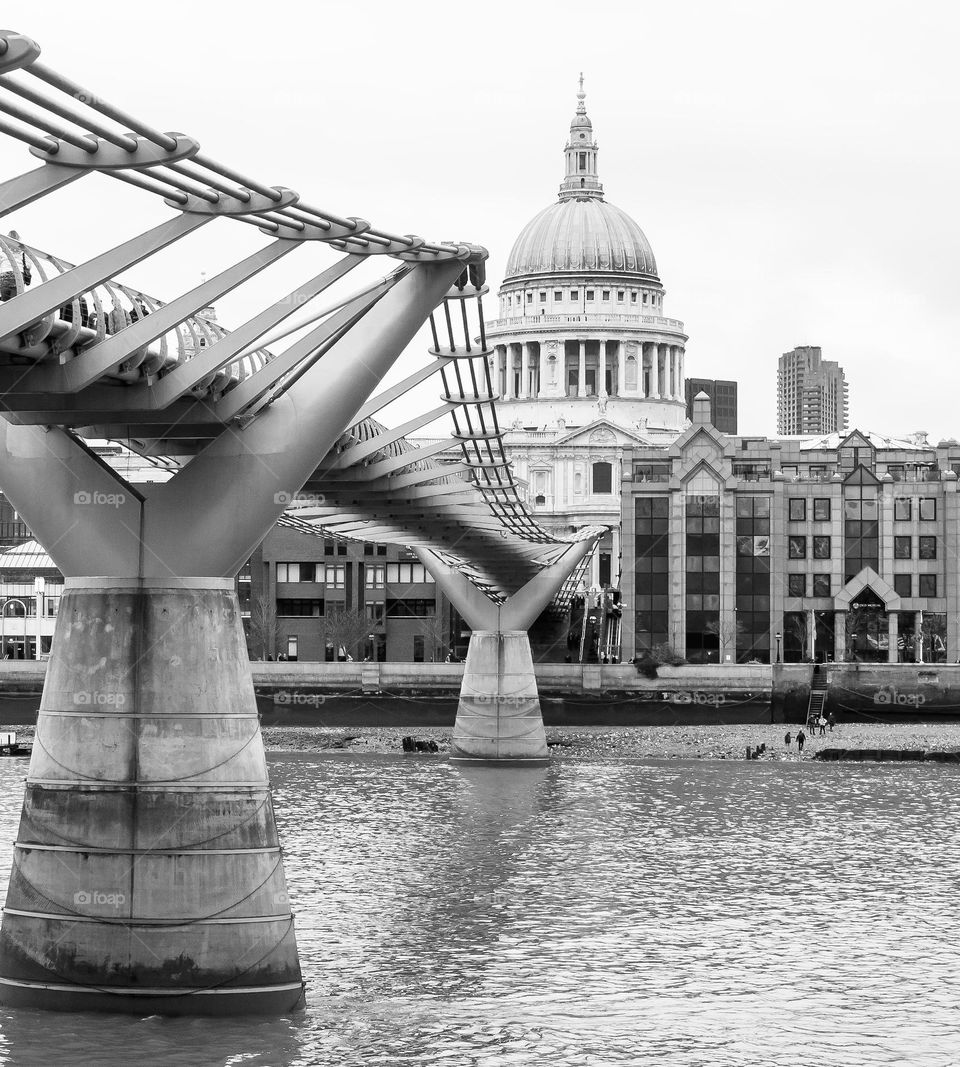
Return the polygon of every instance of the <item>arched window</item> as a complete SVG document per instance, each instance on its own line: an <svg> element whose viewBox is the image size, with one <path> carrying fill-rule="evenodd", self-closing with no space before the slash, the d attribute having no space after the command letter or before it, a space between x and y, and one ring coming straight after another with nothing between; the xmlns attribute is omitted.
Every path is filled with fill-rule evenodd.
<svg viewBox="0 0 960 1067"><path fill-rule="evenodd" d="M607 462L598 462L593 464L593 493L598 494L608 494L612 492L612 465Z"/></svg>

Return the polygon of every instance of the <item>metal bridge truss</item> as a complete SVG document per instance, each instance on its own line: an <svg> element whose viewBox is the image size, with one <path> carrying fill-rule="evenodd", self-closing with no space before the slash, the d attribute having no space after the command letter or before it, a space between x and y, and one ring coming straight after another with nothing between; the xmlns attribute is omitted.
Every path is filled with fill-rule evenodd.
<svg viewBox="0 0 960 1067"><path fill-rule="evenodd" d="M160 132L38 61L39 47L27 37L9 32L0 34L0 131L28 144L42 166L0 183L0 217L97 172L161 197L176 216L77 266L6 238L0 244L3 259L0 301L0 391L6 411L18 422L83 427L84 436L123 438L144 454L194 454L231 423L242 425L283 392L419 263L470 262L481 278L486 251L476 246L433 243L416 236L388 233L363 220L312 207L289 188L265 184L203 155L197 142L184 134ZM118 274L219 218L253 225L274 242L166 304L114 281ZM328 245L344 256L228 335L203 315L203 309L282 258L312 243ZM321 323L277 357L257 347L258 340L375 254L402 261L399 267L379 282L332 304Z"/></svg>
<svg viewBox="0 0 960 1067"><path fill-rule="evenodd" d="M293 507L283 521L304 530L428 547L458 568L494 602L510 595L566 551L570 544L545 531L528 512L504 451L488 362L482 310L486 252L476 246L439 243L374 228L369 222L307 205L293 190L263 183L203 155L197 142L184 134L160 132L38 61L39 47L22 34L0 35L0 131L27 143L42 166L0 184L0 216L97 172L160 196L176 216L77 266L11 238L0 238L0 397L7 420L23 425L60 426L85 439L117 439L145 457L194 457L225 433L241 433L327 354L419 264L459 261L464 267L431 321L433 362L361 406L347 431L302 489L309 503L322 496L323 507ZM253 225L274 242L167 303L115 281L117 275L219 217ZM232 331L226 331L204 313L214 302L282 258L312 242L329 245L344 256ZM278 354L266 348L263 340L373 254L402 261L391 274L311 314L311 328ZM377 411L438 371L443 386L439 406L391 431L371 419ZM448 413L453 419L453 440L415 450L405 437ZM458 462L439 465L434 457L454 446L461 450ZM573 540L599 536L593 529L580 531Z"/></svg>
<svg viewBox="0 0 960 1067"><path fill-rule="evenodd" d="M431 319L433 361L405 382L369 402L362 411L364 419L345 433L280 522L316 534L369 542L376 541L429 550L463 574L493 602L500 603L566 552L571 543L601 536L603 528L586 528L565 540L545 530L529 512L504 449L483 324L482 286L473 267L464 270ZM392 430L369 417L389 401L435 374L443 387L438 406ZM415 448L407 437L448 414L455 428L452 435ZM581 582L589 557L584 558L561 588L552 610L564 612Z"/></svg>

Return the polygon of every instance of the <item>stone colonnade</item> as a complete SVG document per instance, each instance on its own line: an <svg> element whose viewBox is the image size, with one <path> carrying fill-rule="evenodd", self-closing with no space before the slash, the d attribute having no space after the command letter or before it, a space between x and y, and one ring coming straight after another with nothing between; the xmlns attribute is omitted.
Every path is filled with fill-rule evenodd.
<svg viewBox="0 0 960 1067"><path fill-rule="evenodd" d="M502 400L520 400L552 397L606 395L635 398L662 399L684 402L684 349L682 345L663 341L615 341L599 337L595 339L547 340L496 344L491 359L491 369L495 387ZM587 369L595 371L595 387L588 392ZM577 372L575 394L567 373L568 366ZM587 355L587 345L598 347L597 355ZM607 372L611 372L611 389L606 388ZM578 358L572 359L567 346L573 347Z"/></svg>

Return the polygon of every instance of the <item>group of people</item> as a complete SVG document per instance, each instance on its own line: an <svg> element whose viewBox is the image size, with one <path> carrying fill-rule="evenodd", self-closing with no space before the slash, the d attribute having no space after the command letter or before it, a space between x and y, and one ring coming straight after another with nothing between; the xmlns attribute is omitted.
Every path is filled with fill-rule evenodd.
<svg viewBox="0 0 960 1067"><path fill-rule="evenodd" d="M806 724L812 736L818 731L820 736L825 736L827 726L832 732L837 720L832 710L827 717L822 714L815 718L811 717ZM801 755L808 736L801 727L796 736L797 747ZM789 748L794 738L789 730L784 737L785 745Z"/></svg>
<svg viewBox="0 0 960 1067"><path fill-rule="evenodd" d="M812 715L807 723L807 727L811 730L812 733L818 730L820 736L824 736L829 725L830 732L832 732L836 721L832 710L826 718L822 712L815 719Z"/></svg>

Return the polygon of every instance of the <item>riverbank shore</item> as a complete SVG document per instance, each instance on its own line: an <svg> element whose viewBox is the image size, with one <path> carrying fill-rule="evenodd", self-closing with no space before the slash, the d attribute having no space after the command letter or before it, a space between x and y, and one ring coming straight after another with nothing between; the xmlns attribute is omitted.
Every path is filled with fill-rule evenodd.
<svg viewBox="0 0 960 1067"><path fill-rule="evenodd" d="M747 747L767 746L760 758L766 760L798 759L797 726L780 724L726 724L623 727L571 727L547 729L547 736L554 759L611 758L652 759L745 759ZM270 752L349 752L357 754L400 754L404 735L437 743L440 757L450 752L452 729L429 727L420 728L264 726L262 730L265 747ZM956 722L841 723L821 736L807 736L803 757L812 759L821 748L960 751L960 721ZM0 725L0 730L16 730L18 741L27 745L33 741L33 725ZM791 738L789 746L784 742L787 732Z"/></svg>
<svg viewBox="0 0 960 1067"><path fill-rule="evenodd" d="M746 759L746 748L767 745L761 760L797 759L796 727L779 724L730 725L568 728L547 729L547 736L554 758L715 759ZM345 731L321 728L265 727L263 732L267 750L320 752L338 750L360 753L390 753L402 751L402 736L436 741L441 755L449 753L452 731L448 729L357 728ZM803 758L813 757L820 748L916 749L942 751L960 749L960 722L954 723L839 724L822 736L807 737ZM787 731L792 736L789 747L784 743Z"/></svg>

